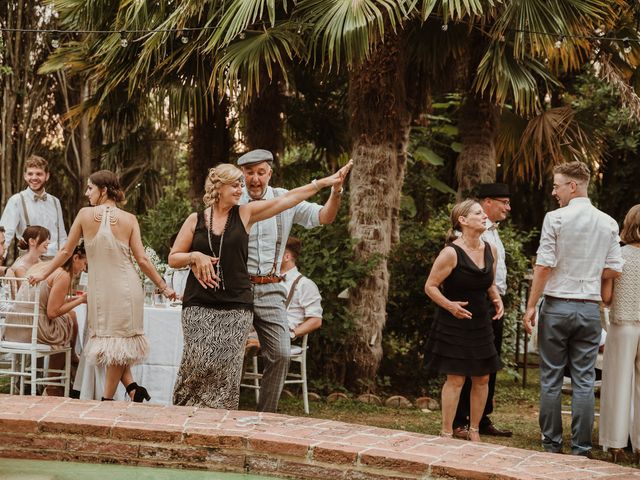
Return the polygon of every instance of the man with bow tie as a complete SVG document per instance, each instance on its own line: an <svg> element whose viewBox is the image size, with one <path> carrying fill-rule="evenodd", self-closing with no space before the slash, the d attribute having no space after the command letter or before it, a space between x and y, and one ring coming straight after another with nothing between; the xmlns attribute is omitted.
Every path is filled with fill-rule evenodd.
<svg viewBox="0 0 640 480"><path fill-rule="evenodd" d="M24 181L28 184L26 189L13 195L8 201L0 219L0 225L5 228L5 255L14 236L20 238L23 232L28 226L35 225L43 226L49 230L51 236L46 258L52 258L67 239L67 234L64 224L61 206L59 199L45 191L45 185L50 175L47 161L41 157L32 154L25 163Z"/></svg>
<svg viewBox="0 0 640 480"><path fill-rule="evenodd" d="M507 272L505 260L505 250L498 232L498 223L506 219L511 209L510 204L510 193L508 185L500 183L489 183L479 185L477 189L477 197L487 217L487 229L482 236L483 240L496 246L497 254L496 276L495 283L503 299L506 292L507 284L506 280ZM467 378L461 393L455 418L453 424L454 436L466 439L469 422L471 380ZM496 378L496 372L490 376L486 405L479 426L480 435L487 435L507 437L511 437L513 432L496 427L488 416L493 412L493 401ZM501 351L503 331L503 318L492 321L494 336L494 344L499 356ZM495 308L490 301L490 308ZM495 313L490 313L491 317Z"/></svg>

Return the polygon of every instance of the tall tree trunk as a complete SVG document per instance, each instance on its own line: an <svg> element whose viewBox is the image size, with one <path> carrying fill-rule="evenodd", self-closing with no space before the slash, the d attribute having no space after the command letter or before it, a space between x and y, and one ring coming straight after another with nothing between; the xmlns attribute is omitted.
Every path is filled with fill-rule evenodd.
<svg viewBox="0 0 640 480"><path fill-rule="evenodd" d="M350 179L350 215L349 232L355 243L355 257L360 263L379 256L379 261L369 275L355 288L351 289L349 303L354 316L355 328L348 346L348 364L346 381L349 388L359 390L375 388L375 378L382 355L381 338L385 322L389 279L387 256L394 242L398 241L400 200L405 168L410 120L405 84L406 61L403 35L390 34L366 62L351 73L349 83L350 126L353 140L352 156L354 164Z"/></svg>
<svg viewBox="0 0 640 480"><path fill-rule="evenodd" d="M458 184L458 199L471 195L478 184L494 182L496 178L496 143L499 126L499 109L486 95L485 99L475 91L473 84L479 63L487 48L487 41L478 31L472 31L468 37L465 52L459 63L459 73L460 79L466 92L460 112L459 127L462 149L457 159L456 166L456 176Z"/></svg>
<svg viewBox="0 0 640 480"><path fill-rule="evenodd" d="M204 183L209 169L217 164L229 161L229 156L231 143L230 134L227 123L227 117L229 105L228 99L225 94L220 100L217 89L208 107L201 117L194 118L191 127L191 149L188 161L189 178L191 186L190 196L194 203L200 202L204 191Z"/></svg>
<svg viewBox="0 0 640 480"><path fill-rule="evenodd" d="M252 96L244 108L244 127L243 131L248 149L266 149L273 153L275 166L279 167L284 151L283 124L284 99L282 75L278 69L273 72L273 77L270 81L265 71L262 76L264 81L259 91ZM281 169L277 168L274 173L278 173Z"/></svg>
<svg viewBox="0 0 640 480"><path fill-rule="evenodd" d="M458 182L458 192L459 198L472 195L474 187L481 183L487 183L494 182L496 177L496 142L499 124L498 108L489 100L484 99L470 92L465 98L461 111L459 126L461 141L463 146L456 163L456 175Z"/></svg>

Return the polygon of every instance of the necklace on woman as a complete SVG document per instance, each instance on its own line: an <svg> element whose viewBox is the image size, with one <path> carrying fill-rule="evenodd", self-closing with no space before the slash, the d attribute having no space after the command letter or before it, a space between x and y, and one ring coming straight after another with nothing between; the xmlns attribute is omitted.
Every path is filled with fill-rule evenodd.
<svg viewBox="0 0 640 480"><path fill-rule="evenodd" d="M478 245L475 247L473 247L469 245L464 237L465 236L462 236L460 237L463 243L468 249L473 251L482 249L483 244L482 242L479 238L478 241Z"/></svg>
<svg viewBox="0 0 640 480"><path fill-rule="evenodd" d="M104 209L99 209L97 205L94 209L94 220L98 222L102 222L103 215L108 214L109 220L110 225L114 225L118 223L119 217L117 207L108 205L104 205Z"/></svg>
<svg viewBox="0 0 640 480"><path fill-rule="evenodd" d="M217 258L217 262L214 267L215 272L218 277L218 286L213 290L219 290L217 289L225 290L225 286L223 272L221 262L221 258L224 235L230 215L228 215L224 227L220 236L220 240ZM215 255L213 248L212 238L213 230L213 204L210 208L209 223L209 228L207 231L207 236L210 249L213 255Z"/></svg>

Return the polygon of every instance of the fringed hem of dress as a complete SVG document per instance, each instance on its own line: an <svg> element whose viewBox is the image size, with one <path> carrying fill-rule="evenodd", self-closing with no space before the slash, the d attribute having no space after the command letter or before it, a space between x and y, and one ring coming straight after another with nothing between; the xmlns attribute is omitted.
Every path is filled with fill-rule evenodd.
<svg viewBox="0 0 640 480"><path fill-rule="evenodd" d="M131 365L139 362L148 355L149 345L146 336L143 334L130 337L102 337L94 336L89 339L85 352L88 359L93 363L104 366L113 365Z"/></svg>

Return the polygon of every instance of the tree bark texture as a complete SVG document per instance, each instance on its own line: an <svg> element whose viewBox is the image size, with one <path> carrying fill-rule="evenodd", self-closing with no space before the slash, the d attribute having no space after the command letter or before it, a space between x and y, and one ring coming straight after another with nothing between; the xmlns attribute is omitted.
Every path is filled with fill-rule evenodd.
<svg viewBox="0 0 640 480"><path fill-rule="evenodd" d="M37 75L37 70L47 53L38 35L19 31L10 31L2 30L2 64L0 68L0 171L2 178L1 183L0 202L3 207L11 195L23 186L22 173L25 158L36 150L47 132L34 124L42 120L42 112L37 111L46 104L50 77ZM25 0L0 2L0 17L2 27L13 29L41 28L38 10L40 2Z"/></svg>
<svg viewBox="0 0 640 480"><path fill-rule="evenodd" d="M354 316L355 328L348 344L346 381L349 388L356 390L370 390L375 388L375 378L382 355L382 330L386 321L386 310L389 282L387 256L393 244L398 241L400 200L406 161L410 119L405 83L406 60L404 56L404 35L389 34L367 61L351 72L349 82L350 127L353 141L352 154L354 165L350 177L350 215L349 232L355 243L355 256L358 261L366 261L374 256L380 258L375 267L357 288L351 289L349 303Z"/></svg>
<svg viewBox="0 0 640 480"><path fill-rule="evenodd" d="M474 30L468 37L467 46L459 62L459 78L466 74L466 79L460 79L466 91L460 111L459 128L462 149L456 161L456 177L458 184L458 200L471 195L478 184L494 182L496 178L496 143L499 126L499 109L490 99L488 94L483 97L481 93L475 92L473 84L479 63L487 48L487 42L480 33Z"/></svg>
<svg viewBox="0 0 640 480"><path fill-rule="evenodd" d="M209 169L217 164L229 161L229 157L231 142L229 129L227 123L227 116L229 105L226 95L220 99L217 90L201 117L197 117L192 120L191 131L191 150L188 160L189 178L191 186L190 195L194 203L200 203L204 191L204 184Z"/></svg>
<svg viewBox="0 0 640 480"><path fill-rule="evenodd" d="M473 190L478 184L494 182L496 177L496 142L499 124L498 108L489 100L481 98L475 94L469 93L465 98L462 106L459 127L461 142L463 146L456 163L456 175L458 183L458 195L460 199L473 194Z"/></svg>
<svg viewBox="0 0 640 480"><path fill-rule="evenodd" d="M279 167L284 151L283 124L284 98L282 75L277 68L273 73L273 77L270 81L265 71L262 76L264 80L259 91L253 94L244 109L244 126L243 131L245 138L245 142L249 150L258 149L265 149L273 152L276 172L280 171Z"/></svg>

